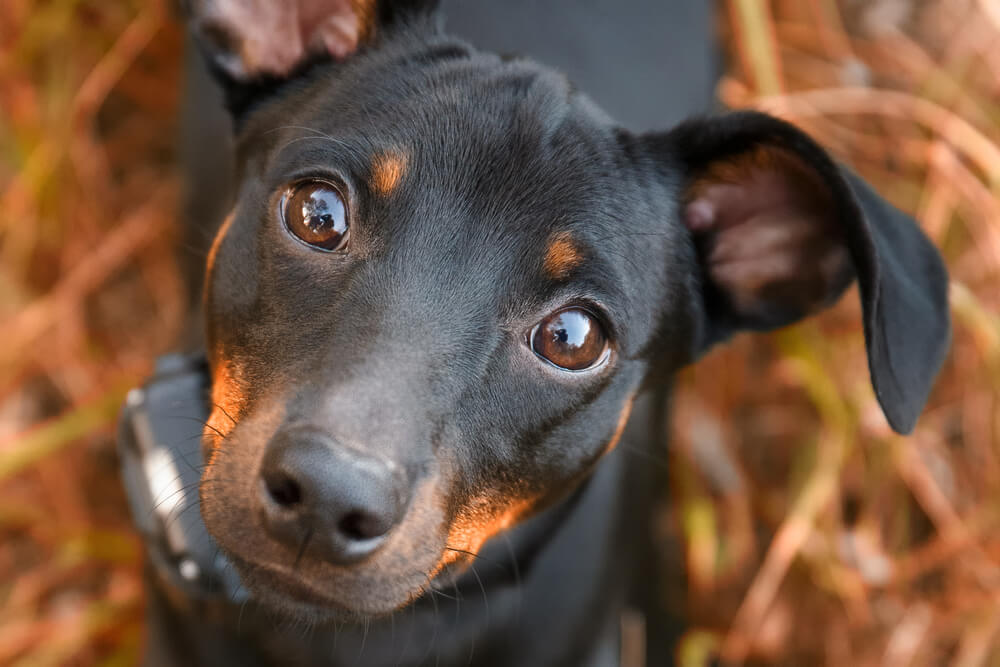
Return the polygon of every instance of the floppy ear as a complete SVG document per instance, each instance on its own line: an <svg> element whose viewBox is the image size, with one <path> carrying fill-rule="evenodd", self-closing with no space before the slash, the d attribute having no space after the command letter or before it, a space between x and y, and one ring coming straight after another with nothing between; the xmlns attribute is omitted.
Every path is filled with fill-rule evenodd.
<svg viewBox="0 0 1000 667"><path fill-rule="evenodd" d="M276 85L313 62L325 59L343 60L374 39L381 29L414 15L429 13L437 6L437 0L182 0L182 6L190 26L213 71L220 80L235 111L245 104L247 93Z"/></svg>
<svg viewBox="0 0 1000 667"><path fill-rule="evenodd" d="M701 294L705 323L699 351L739 330L769 330L784 326L832 304L856 276L863 308L865 338L871 378L878 400L891 426L900 433L911 432L949 345L948 277L940 255L912 219L890 205L853 173L836 165L814 141L790 124L757 112L738 112L714 118L690 121L667 133L644 138L656 157L682 173L681 219L692 235L701 268Z"/></svg>

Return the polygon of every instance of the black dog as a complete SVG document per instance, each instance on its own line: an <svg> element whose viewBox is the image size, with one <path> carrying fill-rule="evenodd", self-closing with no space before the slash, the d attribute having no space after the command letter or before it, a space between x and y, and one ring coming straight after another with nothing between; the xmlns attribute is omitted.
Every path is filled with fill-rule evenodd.
<svg viewBox="0 0 1000 667"><path fill-rule="evenodd" d="M606 665L617 663L621 609L628 603L642 610L649 622L649 664L666 664L671 641L654 572L648 568L650 499L658 479L647 462L615 448L631 420L628 437L662 440L660 413L629 420L634 407L663 405L674 372L738 330L774 330L833 303L855 277L859 281L872 383L890 424L901 433L912 429L945 353L949 335L945 268L921 231L793 126L754 112L686 122L670 131L638 135L622 129L558 74L526 60L498 58L439 32L431 2L335 0L191 0L192 25L222 81L237 125L237 203L218 234L208 261L204 307L214 406L204 446L208 463L200 488L204 522L253 594L254 604L241 619L208 620L177 614L159 650L179 649L181 664L498 665Z"/></svg>

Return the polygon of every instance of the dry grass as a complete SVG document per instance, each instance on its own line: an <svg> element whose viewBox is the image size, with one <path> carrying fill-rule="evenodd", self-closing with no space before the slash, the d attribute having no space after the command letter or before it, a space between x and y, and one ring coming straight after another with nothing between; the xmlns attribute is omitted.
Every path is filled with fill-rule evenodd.
<svg viewBox="0 0 1000 667"><path fill-rule="evenodd" d="M1000 4L975 0L836 2L832 0L732 0L725 25L732 60L718 94L729 107L758 107L796 122L856 168L902 209L915 213L946 257L952 274L953 350L914 436L904 439L890 433L869 386L857 298L852 294L824 317L766 338L745 338L688 371L678 400L674 442L678 531L682 534L689 575L687 607L694 625L682 647L683 665L700 665L719 652L727 661L799 665L992 665L1000 663L1000 542L997 538L1000 471L1000 146Z"/></svg>
<svg viewBox="0 0 1000 667"><path fill-rule="evenodd" d="M152 357L167 346L179 329L182 292L170 249L175 185L172 161L180 37L159 3L4 0L0 5L0 359L0 665L134 664L141 635L141 546L132 533L118 479L110 434L124 389L147 374Z"/></svg>
<svg viewBox="0 0 1000 667"><path fill-rule="evenodd" d="M889 432L868 385L857 300L851 296L821 319L766 337L743 337L685 373L677 400L673 447L675 518L669 527L684 546L689 593L682 603L693 624L681 648L684 666L702 665L721 650L728 660L765 664L986 665L1000 664L1000 495L1000 289L1000 8L989 0L730 0L724 23L731 54L730 73L718 90L726 105L763 107L798 123L858 169L899 206L916 213L949 260L955 334L953 352L914 436L904 440ZM153 356L171 343L181 322L182 292L171 252L176 180L173 163L179 35L161 4L153 1L5 0L0 5L0 414L0 664L133 664L141 637L140 545L129 529L111 444L112 423L123 388L145 376Z"/></svg>

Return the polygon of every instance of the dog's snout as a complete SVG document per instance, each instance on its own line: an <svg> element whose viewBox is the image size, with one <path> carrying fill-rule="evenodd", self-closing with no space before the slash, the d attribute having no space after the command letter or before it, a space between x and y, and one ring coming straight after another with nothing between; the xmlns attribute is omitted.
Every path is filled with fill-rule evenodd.
<svg viewBox="0 0 1000 667"><path fill-rule="evenodd" d="M278 434L268 445L260 469L260 501L265 529L273 538L300 552L305 551L332 564L347 565L363 560L379 548L392 528L401 520L408 498L405 477L386 461L345 447L328 437L311 431L295 431Z"/></svg>

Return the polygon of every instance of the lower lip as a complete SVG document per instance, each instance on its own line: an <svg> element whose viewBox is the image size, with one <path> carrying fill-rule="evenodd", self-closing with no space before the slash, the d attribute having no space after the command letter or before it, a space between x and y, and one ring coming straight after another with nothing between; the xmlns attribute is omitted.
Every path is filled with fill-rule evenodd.
<svg viewBox="0 0 1000 667"><path fill-rule="evenodd" d="M255 563L239 557L231 557L235 566L239 569L248 571L251 576L243 578L253 580L259 577L266 577L274 581L275 586L268 586L267 594L283 601L329 611L351 612L352 610L335 600L313 589L298 578L277 569Z"/></svg>

